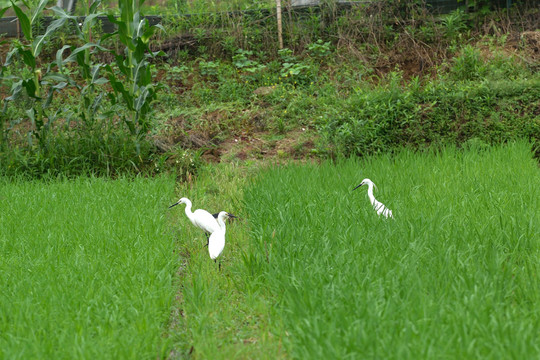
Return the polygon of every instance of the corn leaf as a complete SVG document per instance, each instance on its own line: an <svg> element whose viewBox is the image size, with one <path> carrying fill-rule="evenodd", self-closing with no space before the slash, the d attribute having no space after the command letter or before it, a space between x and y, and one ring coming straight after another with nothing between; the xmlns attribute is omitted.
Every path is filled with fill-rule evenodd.
<svg viewBox="0 0 540 360"><path fill-rule="evenodd" d="M12 7L15 12L16 15L19 20L19 23L22 31L24 35L27 40L32 40L32 35L31 24L30 20L26 14L12 1Z"/></svg>

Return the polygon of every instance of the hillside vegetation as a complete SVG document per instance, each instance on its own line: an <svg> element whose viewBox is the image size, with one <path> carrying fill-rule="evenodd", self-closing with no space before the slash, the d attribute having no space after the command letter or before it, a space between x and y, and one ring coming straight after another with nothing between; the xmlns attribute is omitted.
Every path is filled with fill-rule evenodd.
<svg viewBox="0 0 540 360"><path fill-rule="evenodd" d="M172 170L182 177L195 174L202 163L263 158L322 158L382 153L405 147L420 149L447 144L466 146L470 143L489 145L525 137L535 145L540 137L540 94L537 9L524 2L507 11L456 12L435 17L417 2L402 7L386 1L344 9L329 5L300 12L284 12L284 49L278 50L275 19L266 8L244 14L200 14L188 17L166 17L160 27L142 23L140 35L133 33L136 6L120 6L121 17L116 20L121 31L111 37L100 32L96 16L89 16L81 28L74 29L75 19L57 9L53 12L57 17L41 39L37 26L39 11L45 8L46 0L31 11L20 10L20 16L37 21L24 31L25 41L12 41L2 68L4 107L1 124L0 162L2 174L27 176L92 174L155 173ZM86 12L98 15L102 7L98 3Z"/></svg>

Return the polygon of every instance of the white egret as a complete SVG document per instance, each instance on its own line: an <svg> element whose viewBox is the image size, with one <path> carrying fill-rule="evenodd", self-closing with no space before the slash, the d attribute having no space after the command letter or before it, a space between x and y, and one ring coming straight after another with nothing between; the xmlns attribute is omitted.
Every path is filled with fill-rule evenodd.
<svg viewBox="0 0 540 360"><path fill-rule="evenodd" d="M222 211L218 214L217 221L219 223L220 229L212 233L209 238L208 249L210 258L216 262L218 257L224 249L225 243L226 224L225 223L226 218L237 218L233 215L224 211ZM221 262L218 267L221 268Z"/></svg>
<svg viewBox="0 0 540 360"><path fill-rule="evenodd" d="M211 234L221 229L219 224L215 217L210 213L206 210L198 209L193 212L191 211L192 207L192 204L190 200L186 198L181 198L178 202L170 206L169 208L173 207L180 204L186 204L185 211L186 215L192 224L206 232L208 238L208 234Z"/></svg>
<svg viewBox="0 0 540 360"><path fill-rule="evenodd" d="M375 187L376 189L376 186L370 179L366 178L357 186L352 190L356 190L359 187L364 185L368 185L368 196L373 207L379 216L382 214L384 217L389 218L393 218L393 216L392 211L383 204L376 199L375 198L373 194L373 188Z"/></svg>

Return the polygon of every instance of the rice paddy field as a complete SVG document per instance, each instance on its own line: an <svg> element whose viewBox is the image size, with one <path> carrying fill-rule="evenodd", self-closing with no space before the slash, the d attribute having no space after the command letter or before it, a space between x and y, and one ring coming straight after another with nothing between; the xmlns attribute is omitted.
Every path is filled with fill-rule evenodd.
<svg viewBox="0 0 540 360"><path fill-rule="evenodd" d="M172 179L158 178L154 179L117 180L84 179L43 183L39 182L0 182L0 359L93 359L148 358L165 357L170 342L166 336L175 294L173 283L178 260L174 255L174 239L165 219L166 204L174 186Z"/></svg>
<svg viewBox="0 0 540 360"><path fill-rule="evenodd" d="M282 338L291 358L399 358L453 358L537 358L540 354L540 316L539 253L540 237L540 170L525 144L516 144L488 150L477 149L461 152L451 149L420 155L403 152L393 157L380 156L361 161L354 160L341 163L277 168L267 172L246 192L246 208L250 214L253 266L278 301L284 328L289 335ZM376 197L394 211L395 221L378 218L369 203L364 189L352 190L366 176L380 186Z"/></svg>
<svg viewBox="0 0 540 360"><path fill-rule="evenodd" d="M215 359L248 358L331 358L348 359L371 358L457 359L468 358L538 358L540 354L539 277L540 269L540 169L529 144L521 142L492 148L446 149L422 153L403 151L396 154L331 162L280 165L222 164L209 167L192 183L175 184L174 178L52 181L47 183L0 180L0 358L186 358ZM209 259L204 234L189 223L180 207L166 209L182 195L191 198L195 208L230 211L240 219L227 225L227 243L221 258L221 270ZM352 191L367 176L379 186L374 195L394 212L395 220L379 218L371 207L364 186Z"/></svg>

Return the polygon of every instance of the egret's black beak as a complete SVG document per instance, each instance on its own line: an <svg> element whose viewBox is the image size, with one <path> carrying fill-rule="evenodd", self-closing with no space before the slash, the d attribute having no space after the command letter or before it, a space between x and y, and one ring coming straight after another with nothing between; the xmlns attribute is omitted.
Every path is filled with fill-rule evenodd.
<svg viewBox="0 0 540 360"><path fill-rule="evenodd" d="M232 214L228 213L229 218L238 218L238 217Z"/></svg>
<svg viewBox="0 0 540 360"><path fill-rule="evenodd" d="M362 183L360 184L353 189L354 190L355 190L359 187L363 185Z"/></svg>
<svg viewBox="0 0 540 360"><path fill-rule="evenodd" d="M179 202L178 202L174 204L170 206L169 205L169 209L179 204Z"/></svg>

